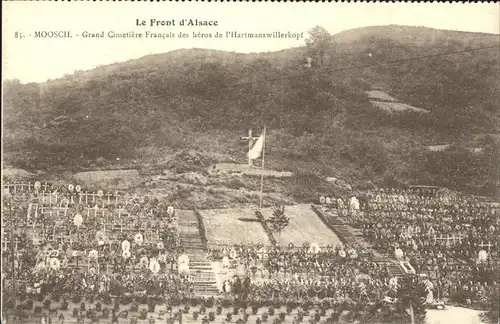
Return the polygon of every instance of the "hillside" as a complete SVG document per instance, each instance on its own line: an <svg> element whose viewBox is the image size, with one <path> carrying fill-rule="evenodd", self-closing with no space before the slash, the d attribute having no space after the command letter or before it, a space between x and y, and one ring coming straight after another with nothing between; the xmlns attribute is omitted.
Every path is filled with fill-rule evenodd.
<svg viewBox="0 0 500 324"><path fill-rule="evenodd" d="M266 157L270 167L294 172L299 175L335 176L357 185L369 183L423 183L443 185L456 189L493 194L497 177L498 141L491 140L499 134L500 118L498 104L500 64L498 50L485 50L430 57L435 54L496 45L500 41L498 35L492 35L433 30L420 27L385 26L356 29L334 35L320 67L316 56L310 69L304 66L305 58L310 55L308 47L295 48L272 53L243 54L202 49L178 50L80 72L40 84L21 84L14 80L3 82L4 160L7 164L33 171L81 170L125 165L140 169L162 168L168 157L180 150L193 150L207 155L218 154L217 162L234 159L244 163L246 146L238 139L250 127L260 130L265 122L270 130ZM426 115L410 112L387 114L373 108L366 91L379 88L405 103L431 111ZM443 143L457 143L446 152L428 153L425 147ZM478 156L463 150L460 146L475 147L485 147L484 155ZM423 56L428 58L387 65L382 63Z"/></svg>

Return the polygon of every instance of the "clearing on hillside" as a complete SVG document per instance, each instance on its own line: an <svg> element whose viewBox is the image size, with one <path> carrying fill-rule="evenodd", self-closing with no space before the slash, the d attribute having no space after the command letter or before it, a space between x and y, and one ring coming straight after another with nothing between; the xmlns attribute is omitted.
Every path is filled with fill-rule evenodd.
<svg viewBox="0 0 500 324"><path fill-rule="evenodd" d="M105 188L112 190L117 189L127 189L137 185L142 180L138 171L133 169L127 170L111 170L89 171L77 173L73 176L74 180L79 183L83 184L87 186L104 189Z"/></svg>
<svg viewBox="0 0 500 324"><path fill-rule="evenodd" d="M277 178L288 177L294 176L292 172L285 171L267 170L262 171L260 166L251 166L251 167L246 164L226 163L219 163L211 167L215 172L224 173L242 174L252 176L256 176L260 177L262 174L266 177L273 177Z"/></svg>
<svg viewBox="0 0 500 324"><path fill-rule="evenodd" d="M319 244L321 246L330 245L341 245L341 241L322 221L311 208L311 206L303 204L301 205L285 206L285 215L290 218L289 225L279 234L274 232L274 236L277 242L281 245L287 245L292 242L296 247L301 246L304 242L315 243ZM272 214L272 209L263 209L262 213L267 220Z"/></svg>
<svg viewBox="0 0 500 324"><path fill-rule="evenodd" d="M374 99L375 101L379 100L386 101L395 102L398 100L385 92L381 90L369 90L371 91L367 91L367 93L370 99Z"/></svg>
<svg viewBox="0 0 500 324"><path fill-rule="evenodd" d="M207 240L209 246L216 246L219 244L227 244L250 245L260 243L266 246L270 245L267 235L255 215L255 209L247 208L232 208L230 209L220 209L200 210L205 228Z"/></svg>
<svg viewBox="0 0 500 324"><path fill-rule="evenodd" d="M407 104L394 102L383 102L375 101L371 100L370 102L376 107L390 113L395 112L410 111L422 113L429 113L429 111L425 109L415 107Z"/></svg>

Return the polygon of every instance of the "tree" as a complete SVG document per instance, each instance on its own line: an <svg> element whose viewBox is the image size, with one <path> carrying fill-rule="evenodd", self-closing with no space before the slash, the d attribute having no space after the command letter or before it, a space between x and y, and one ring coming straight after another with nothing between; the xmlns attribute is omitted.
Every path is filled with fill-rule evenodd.
<svg viewBox="0 0 500 324"><path fill-rule="evenodd" d="M498 286L494 288L488 293L487 300L486 311L481 314L481 318L487 323L498 323L500 317L499 316L499 308L500 310L499 301L499 291Z"/></svg>
<svg viewBox="0 0 500 324"><path fill-rule="evenodd" d="M270 217L268 221L270 224L271 230L275 232L278 232L279 237L280 235L282 230L288 226L289 222L289 217L286 216L285 211L285 206L279 206L275 208L274 208L272 216Z"/></svg>
<svg viewBox="0 0 500 324"><path fill-rule="evenodd" d="M324 28L320 26L316 26L309 31L309 38L306 39L306 45L310 52L314 56L318 56L320 61L320 66L322 66L324 57L327 52L333 44L333 40L331 34Z"/></svg>
<svg viewBox="0 0 500 324"><path fill-rule="evenodd" d="M400 278L400 284L397 291L397 301L396 305L399 315L408 316L412 319L412 323L424 323L426 312L424 302L422 301L426 294L424 285L419 281L417 277L411 276Z"/></svg>

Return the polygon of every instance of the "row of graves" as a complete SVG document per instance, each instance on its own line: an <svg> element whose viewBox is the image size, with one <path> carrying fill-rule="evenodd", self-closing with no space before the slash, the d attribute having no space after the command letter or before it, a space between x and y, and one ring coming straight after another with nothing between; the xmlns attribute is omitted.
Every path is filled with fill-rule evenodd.
<svg viewBox="0 0 500 324"><path fill-rule="evenodd" d="M352 318L343 320L347 321L359 319L368 314L383 314L390 317L395 312L394 308L406 288L404 283L406 278L392 277L383 266L377 263L359 246L319 246L318 244L305 242L301 247L292 245L266 247L259 244L251 246L234 245L212 246L209 252L213 261L222 263L225 269L232 269L222 283L223 298L234 299L236 304L265 305L269 307L271 314L277 308L286 314L294 313L295 308L300 308L293 320L300 324L302 309L308 314L311 307L317 315L310 323L328 319L323 316L328 312L334 314L328 320L338 321L340 314L346 311L351 315L358 314ZM426 303L431 292L432 284L427 278L415 277L414 292L422 306ZM367 316L364 321L369 322L377 321L374 317Z"/></svg>
<svg viewBox="0 0 500 324"><path fill-rule="evenodd" d="M277 324L287 321L316 323L348 316L347 321L377 322L381 317L408 316L396 309L395 302L407 289L404 281L392 277L358 246L320 246L314 243L305 243L300 247L224 246L210 251L213 260L222 263L227 268L244 268L243 272L231 272L221 285L222 295L212 297L194 296L192 283L184 279L189 271L189 261L179 243L179 222L174 209L162 201L103 191L89 192L77 186L34 183L17 185L8 184L3 187L2 232L3 280L5 309L15 310L20 323L31 323L32 317L27 317L22 313L34 308L36 316L46 315L63 321L70 318L70 322L133 323L139 322L182 323L183 318L195 322L234 322L242 324L251 320L257 324L270 321ZM425 281L416 278L415 285L426 286Z"/></svg>
<svg viewBox="0 0 500 324"><path fill-rule="evenodd" d="M233 246L223 245L218 247L213 245L209 251L212 260L222 265L222 273L227 275L220 286L223 293L244 300L255 300L267 302L278 301L289 301L300 304L305 301L312 300L320 300L330 302L344 298L358 302L377 302L394 293L397 288L397 278L393 278L387 271L386 267L374 261L371 255L361 247L356 245L320 246L315 243L304 242L302 246L295 246L291 244L284 246L277 245L269 247L258 244L250 246L237 245Z"/></svg>
<svg viewBox="0 0 500 324"><path fill-rule="evenodd" d="M498 275L499 267L498 240L500 225L500 208L498 203L484 201L477 197L462 195L434 187L418 186L404 189L378 189L367 193L368 200L364 209L354 211L346 207L342 218L344 222L359 230L367 241L379 252L393 259L409 263L418 275L428 278L431 283L433 296L438 299L461 305L484 307L486 296L494 290L498 289ZM339 206L330 207L331 211Z"/></svg>
<svg viewBox="0 0 500 324"><path fill-rule="evenodd" d="M234 268L242 267L246 269L245 273L255 276L259 273L268 277L274 274L280 274L292 276L299 275L322 275L328 271L328 262L336 261L341 262L348 259L357 259L359 249L355 247L346 247L339 245L335 246L331 245L325 246L321 246L316 243L303 242L302 246L295 246L292 242L285 246L273 245L275 246L265 246L260 243L253 245L222 245L218 247L212 244L209 254L212 260L221 262L224 268Z"/></svg>
<svg viewBox="0 0 500 324"><path fill-rule="evenodd" d="M139 197L116 192L112 194L101 191L91 192L84 190L78 185L61 185L36 182L25 184L3 184L2 233L2 281L4 300L14 299L35 300L59 300L63 297L75 302L87 298L93 299L103 295L112 298L135 298L184 295L189 295L193 287L188 278L188 259L179 243L178 219L174 208L164 201L155 198Z"/></svg>
<svg viewBox="0 0 500 324"><path fill-rule="evenodd" d="M478 204L479 200L474 197L467 199L459 199L460 196L449 190L433 186L411 186L405 189L391 188L381 188L359 193L350 197L345 197L321 196L319 200L320 205L336 209L339 214L344 215L351 214L364 209L382 209L399 208L402 206L408 206L408 208L418 208L424 206L447 206L459 204L464 205Z"/></svg>

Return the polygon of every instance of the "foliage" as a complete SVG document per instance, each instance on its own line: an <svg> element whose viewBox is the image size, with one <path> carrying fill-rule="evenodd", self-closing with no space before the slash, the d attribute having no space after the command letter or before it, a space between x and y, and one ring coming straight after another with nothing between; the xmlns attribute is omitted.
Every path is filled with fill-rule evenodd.
<svg viewBox="0 0 500 324"><path fill-rule="evenodd" d="M500 302L499 289L497 285L496 289L492 289L490 293L487 297L487 306L486 304L487 309L481 316L484 321L488 323L498 323L498 322L500 318L499 314L500 308Z"/></svg>
<svg viewBox="0 0 500 324"><path fill-rule="evenodd" d="M273 212L271 216L267 221L272 226L270 226L273 231L281 233L282 230L288 226L290 218L286 216L285 211L285 206L278 206L273 209Z"/></svg>
<svg viewBox="0 0 500 324"><path fill-rule="evenodd" d="M242 54L200 49L178 50L102 67L42 83L21 84L15 79L3 83L4 163L34 171L83 170L137 160L145 164L159 163L164 151L212 152L239 157L244 162L244 149L238 138L247 127L260 128L265 123L270 131L266 155L267 166L294 171L299 177L312 175L317 177L334 176L353 184L365 182L382 183L389 172L399 182L430 182L472 192L494 193L497 185L493 182L483 183L498 176L492 162L498 161L498 143L491 146L483 159L459 151L436 154L423 150L425 146L452 142L463 148L486 134L499 135L500 113L496 104L500 86L497 77L500 71L498 51L486 50L433 57L429 55L498 44L498 36L492 35L446 31L415 27L387 26L355 29L331 36L320 26L311 30L306 46L272 53ZM405 112L389 114L373 107L366 93L369 89L381 89L406 103L429 110L429 114ZM177 172L198 172L211 162L190 153L177 155L167 166ZM319 56L320 63L310 68L303 67L308 55ZM286 190L309 201L307 193L292 186ZM144 148L151 148L152 156L143 155ZM399 64L383 64L394 60L404 60ZM410 60L422 56L430 57L422 60ZM370 68L351 68L366 65Z"/></svg>
<svg viewBox="0 0 500 324"><path fill-rule="evenodd" d="M399 278L398 282L399 286L397 292L397 309L400 314L406 315L410 316L407 309L413 309L415 323L423 323L425 319L426 310L425 309L425 305L422 300L426 296L425 287L418 279L417 277L409 276Z"/></svg>
<svg viewBox="0 0 500 324"><path fill-rule="evenodd" d="M316 26L309 31L309 38L305 40L307 47L311 54L319 57L320 62L320 66L322 66L325 53L331 49L332 41L332 37L328 31L324 28L320 26Z"/></svg>

